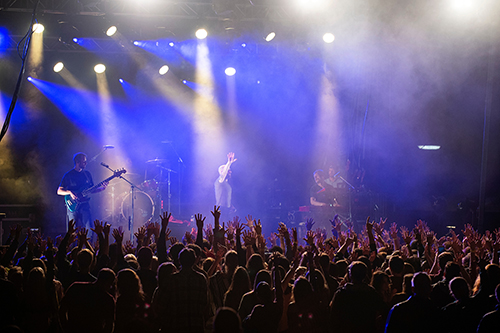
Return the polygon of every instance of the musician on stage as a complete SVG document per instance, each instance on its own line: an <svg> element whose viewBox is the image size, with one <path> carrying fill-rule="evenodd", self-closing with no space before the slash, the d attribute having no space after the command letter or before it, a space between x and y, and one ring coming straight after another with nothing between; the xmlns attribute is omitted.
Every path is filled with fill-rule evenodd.
<svg viewBox="0 0 500 333"><path fill-rule="evenodd" d="M329 220L331 220L335 214L334 207L336 202L335 201L334 191L333 187L325 182L324 170L318 169L313 173L315 183L310 190L310 199L311 209L316 226L322 228L329 228L330 224Z"/></svg>
<svg viewBox="0 0 500 333"><path fill-rule="evenodd" d="M226 164L219 166L218 170L219 176L214 184L216 201L216 205L220 206L221 214L221 220L228 220L230 217L230 213L236 211L232 203L232 188L228 181L231 176L231 172L230 168L232 164L237 160L234 156L235 154L231 152L227 154L228 160Z"/></svg>
<svg viewBox="0 0 500 333"><path fill-rule="evenodd" d="M69 171L64 175L57 191L57 194L63 196L69 196L73 199L78 199L78 194L84 190L94 186L91 173L88 171L84 170L87 164L87 156L83 153L78 153L73 156L74 168ZM67 204L67 219L75 221L77 227L85 228L90 231L92 224L89 201L87 200L79 203L75 211L71 211ZM108 184L106 181L102 186L95 189L92 193L96 193L104 190Z"/></svg>

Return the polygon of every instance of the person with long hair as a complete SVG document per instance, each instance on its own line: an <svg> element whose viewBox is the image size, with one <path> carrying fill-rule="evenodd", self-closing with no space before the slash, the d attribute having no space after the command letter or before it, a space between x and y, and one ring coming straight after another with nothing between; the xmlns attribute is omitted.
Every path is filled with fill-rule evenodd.
<svg viewBox="0 0 500 333"><path fill-rule="evenodd" d="M240 266L236 270L232 278L231 284L224 297L224 306L229 307L237 311L243 295L251 290L249 276L245 268Z"/></svg>

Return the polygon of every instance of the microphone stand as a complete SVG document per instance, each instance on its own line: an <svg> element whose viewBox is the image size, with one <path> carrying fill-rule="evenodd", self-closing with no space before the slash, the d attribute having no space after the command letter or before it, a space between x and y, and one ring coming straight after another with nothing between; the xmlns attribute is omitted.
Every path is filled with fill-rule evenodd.
<svg viewBox="0 0 500 333"><path fill-rule="evenodd" d="M87 163L89 163L94 162L97 158L98 157L105 151L109 148L111 147L105 146L104 146L102 150L96 155L90 159ZM112 171L114 172L113 169Z"/></svg>
<svg viewBox="0 0 500 333"><path fill-rule="evenodd" d="M130 185L131 189L131 207L132 211L130 216L128 218L128 229L130 233L130 241L133 242L133 228L134 222L135 206L134 208L135 202L135 189L137 186L122 176L117 177L122 179ZM100 164L103 166L108 169L114 173L115 171L108 166L106 165Z"/></svg>
<svg viewBox="0 0 500 333"><path fill-rule="evenodd" d="M178 192L178 213L180 217L181 211L181 164L185 169L186 167L182 159L172 144L172 143L170 140L169 143L172 149L176 155L178 159L178 166L179 164L178 171L178 187L179 185ZM170 211L170 206L169 208L169 213ZM170 173L169 172L169 177L170 177ZM169 179L169 184L170 182L170 178Z"/></svg>

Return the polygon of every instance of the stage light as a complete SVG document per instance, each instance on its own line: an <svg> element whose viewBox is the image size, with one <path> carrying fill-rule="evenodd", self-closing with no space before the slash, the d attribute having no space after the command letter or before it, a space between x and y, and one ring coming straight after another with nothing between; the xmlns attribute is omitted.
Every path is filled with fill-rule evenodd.
<svg viewBox="0 0 500 333"><path fill-rule="evenodd" d="M201 40L206 38L208 35L208 34L207 30L203 29L198 29L195 34L196 37Z"/></svg>
<svg viewBox="0 0 500 333"><path fill-rule="evenodd" d="M331 43L335 40L335 36L331 33L325 33L323 36L323 41L326 43Z"/></svg>
<svg viewBox="0 0 500 333"><path fill-rule="evenodd" d="M187 80L182 80L183 85L184 84L187 84Z"/></svg>
<svg viewBox="0 0 500 333"><path fill-rule="evenodd" d="M94 71L98 74L104 73L106 69L105 65L101 64L97 64L96 66L95 64Z"/></svg>
<svg viewBox="0 0 500 333"><path fill-rule="evenodd" d="M39 23L35 23L33 26L32 31L35 33L42 33L44 31L44 27L43 25Z"/></svg>
<svg viewBox="0 0 500 333"><path fill-rule="evenodd" d="M173 47L174 45L173 41L172 43L171 41L169 44L170 47Z"/></svg>
<svg viewBox="0 0 500 333"><path fill-rule="evenodd" d="M232 76L236 74L236 72L235 68L231 67L229 67L225 69L225 74L228 76Z"/></svg>
<svg viewBox="0 0 500 333"><path fill-rule="evenodd" d="M139 44L139 41L135 41L132 43L136 46L139 46L140 42Z"/></svg>
<svg viewBox="0 0 500 333"><path fill-rule="evenodd" d="M442 147L438 145L420 145L417 147L421 150L438 150Z"/></svg>
<svg viewBox="0 0 500 333"><path fill-rule="evenodd" d="M474 1L472 0L452 0L451 3L453 7L457 10L462 11L464 12L472 9L473 7Z"/></svg>
<svg viewBox="0 0 500 333"><path fill-rule="evenodd" d="M59 62L55 64L53 68L54 72L58 73L64 68L64 64L61 62Z"/></svg>
<svg viewBox="0 0 500 333"><path fill-rule="evenodd" d="M120 83L123 83L124 81L121 77L119 80Z"/></svg>
<svg viewBox="0 0 500 333"><path fill-rule="evenodd" d="M270 32L265 38L266 41L269 42L273 40L275 38L276 34L275 32Z"/></svg>
<svg viewBox="0 0 500 333"><path fill-rule="evenodd" d="M247 46L246 43L242 43L241 46L244 48Z"/></svg>
<svg viewBox="0 0 500 333"><path fill-rule="evenodd" d="M27 77L27 80L30 82L33 80L31 76Z"/></svg>
<svg viewBox="0 0 500 333"><path fill-rule="evenodd" d="M115 26L111 26L107 29L106 34L106 35L111 37L112 36L117 32L117 27Z"/></svg>
<svg viewBox="0 0 500 333"><path fill-rule="evenodd" d="M159 74L161 75L165 75L169 70L169 66L167 65L163 65L159 70Z"/></svg>

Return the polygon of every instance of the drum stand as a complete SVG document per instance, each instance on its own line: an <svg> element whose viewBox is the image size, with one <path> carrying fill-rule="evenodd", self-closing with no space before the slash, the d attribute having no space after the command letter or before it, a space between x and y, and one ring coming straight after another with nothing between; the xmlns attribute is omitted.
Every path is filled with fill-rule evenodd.
<svg viewBox="0 0 500 333"><path fill-rule="evenodd" d="M177 173L177 172L168 168L158 165L160 169L160 180L162 180L163 174L163 170L165 170L168 172L167 177L167 212L171 212L171 196L172 198L171 191L171 173ZM164 214L163 213L163 205L162 192L163 186L162 182L160 182L158 200L159 198L160 210L160 215Z"/></svg>

